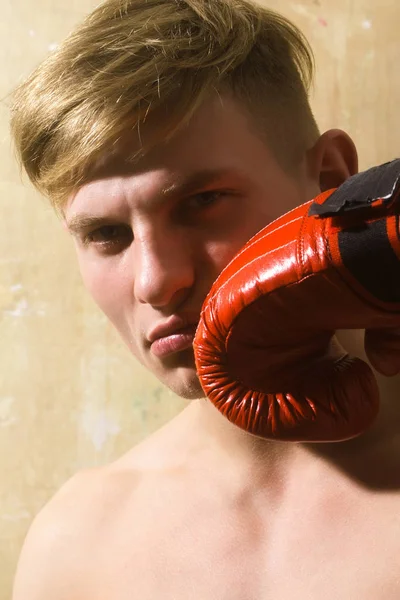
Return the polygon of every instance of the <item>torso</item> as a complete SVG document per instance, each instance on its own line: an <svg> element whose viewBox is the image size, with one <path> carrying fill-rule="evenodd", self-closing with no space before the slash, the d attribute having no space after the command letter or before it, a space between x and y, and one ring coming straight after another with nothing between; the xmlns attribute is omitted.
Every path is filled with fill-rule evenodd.
<svg viewBox="0 0 400 600"><path fill-rule="evenodd" d="M297 483L279 499L255 490L249 485L229 491L224 477L219 477L212 464L202 465L184 461L181 466L171 468L109 472L104 484L115 490L102 513L98 513L96 525L88 539L87 563L82 587L84 600L289 600L336 600L340 598L359 600L392 600L400 598L400 492L380 492L368 490L350 483L341 475L333 485L325 485L317 472L305 476L303 485Z"/></svg>

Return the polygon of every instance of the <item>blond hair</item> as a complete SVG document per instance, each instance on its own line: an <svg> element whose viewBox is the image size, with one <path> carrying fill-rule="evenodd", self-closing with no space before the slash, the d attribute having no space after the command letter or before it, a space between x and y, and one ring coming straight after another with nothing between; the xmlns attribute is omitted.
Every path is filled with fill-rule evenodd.
<svg viewBox="0 0 400 600"><path fill-rule="evenodd" d="M283 17L257 4L244 0L106 0L15 90L12 109L11 129L19 162L36 188L50 199L55 208L62 208L70 194L84 182L90 169L130 129L140 131L140 126L149 116L166 107L168 116L159 132L157 143L176 132L212 93L224 89L230 91L261 117L265 124L270 144L283 161L291 154L304 151L319 135L308 101L308 95L314 68L312 51L300 31Z"/></svg>

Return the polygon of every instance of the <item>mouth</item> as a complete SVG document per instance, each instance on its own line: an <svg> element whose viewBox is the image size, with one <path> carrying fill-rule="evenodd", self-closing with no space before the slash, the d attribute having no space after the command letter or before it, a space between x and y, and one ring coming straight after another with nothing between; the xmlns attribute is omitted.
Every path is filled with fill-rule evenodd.
<svg viewBox="0 0 400 600"><path fill-rule="evenodd" d="M197 324L191 324L167 334L160 336L151 343L150 349L153 355L159 358L164 358L168 356L188 349L193 347L193 343L197 327Z"/></svg>

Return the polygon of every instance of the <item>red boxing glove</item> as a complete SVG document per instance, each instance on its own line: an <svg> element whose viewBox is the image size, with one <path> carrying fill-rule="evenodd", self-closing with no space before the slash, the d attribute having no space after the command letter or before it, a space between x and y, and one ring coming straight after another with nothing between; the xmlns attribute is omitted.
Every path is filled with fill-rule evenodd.
<svg viewBox="0 0 400 600"><path fill-rule="evenodd" d="M399 231L400 195L400 159L352 177L339 188L324 193L273 222L251 239L220 275L206 298L194 342L197 371L205 394L224 416L236 425L255 435L276 440L301 441L336 441L348 439L361 433L375 420L379 406L379 392L373 372L365 362L340 351L333 338L337 329L366 329L365 346L368 358L376 369L387 376L400 372L400 329L400 286L400 248Z"/></svg>

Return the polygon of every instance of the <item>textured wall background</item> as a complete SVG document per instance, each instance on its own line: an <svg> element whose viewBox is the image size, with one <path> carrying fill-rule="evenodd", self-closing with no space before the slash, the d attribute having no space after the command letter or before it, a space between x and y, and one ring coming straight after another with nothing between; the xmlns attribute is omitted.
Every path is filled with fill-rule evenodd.
<svg viewBox="0 0 400 600"><path fill-rule="evenodd" d="M97 2L89 0L0 0L0 320L0 600L8 600L18 554L27 529L34 515L61 484L78 469L112 460L172 417L184 403L163 388L133 360L82 287L71 243L45 202L28 185L21 183L12 154L8 132L8 95L13 86L43 58ZM321 128L340 127L351 133L359 148L362 168L399 156L400 52L398 33L400 6L397 0L302 0L265 0L265 4L286 14L303 29L314 47L318 69L313 103Z"/></svg>

